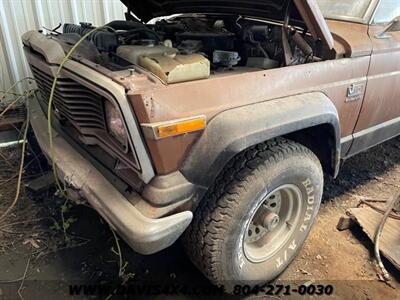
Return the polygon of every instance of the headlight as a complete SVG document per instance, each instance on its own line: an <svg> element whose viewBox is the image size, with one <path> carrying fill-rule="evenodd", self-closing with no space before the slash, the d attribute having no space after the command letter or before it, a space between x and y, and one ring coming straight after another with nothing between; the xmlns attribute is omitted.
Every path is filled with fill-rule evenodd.
<svg viewBox="0 0 400 300"><path fill-rule="evenodd" d="M125 129L124 122L120 113L117 109L111 102L107 101L105 103L105 113L106 117L107 127L112 136L116 138L122 145L126 145L127 143L127 133Z"/></svg>

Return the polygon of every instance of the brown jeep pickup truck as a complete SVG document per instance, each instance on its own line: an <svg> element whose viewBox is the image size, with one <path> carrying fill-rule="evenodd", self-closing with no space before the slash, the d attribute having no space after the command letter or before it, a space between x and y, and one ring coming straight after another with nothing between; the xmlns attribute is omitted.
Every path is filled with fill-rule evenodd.
<svg viewBox="0 0 400 300"><path fill-rule="evenodd" d="M48 106L51 102L54 160L57 174L70 198L77 200L86 199L134 250L142 254L152 254L168 247L181 237L192 261L215 285L258 284L276 278L296 256L310 231L321 202L324 173L337 177L341 161L400 134L400 2L396 0L273 0L201 1L121 0L127 7L126 20L113 21L89 34L95 27L88 23L63 24L63 33L30 31L22 37L26 56L39 88L38 94L29 103L32 126L39 144L46 156L51 157L47 120ZM53 82L60 64L62 68L57 77L53 101L49 101ZM75 49L70 58L62 65L71 49Z"/></svg>

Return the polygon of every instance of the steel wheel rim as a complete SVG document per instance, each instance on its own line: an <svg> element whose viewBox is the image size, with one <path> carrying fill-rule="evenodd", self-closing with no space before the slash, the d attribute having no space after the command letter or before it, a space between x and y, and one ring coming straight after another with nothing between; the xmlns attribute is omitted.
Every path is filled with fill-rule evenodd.
<svg viewBox="0 0 400 300"><path fill-rule="evenodd" d="M275 254L287 243L294 232L300 220L300 216L303 197L299 188L293 184L287 184L279 187L263 197L253 214L244 232L243 245L244 252L247 259L255 263L266 261Z"/></svg>

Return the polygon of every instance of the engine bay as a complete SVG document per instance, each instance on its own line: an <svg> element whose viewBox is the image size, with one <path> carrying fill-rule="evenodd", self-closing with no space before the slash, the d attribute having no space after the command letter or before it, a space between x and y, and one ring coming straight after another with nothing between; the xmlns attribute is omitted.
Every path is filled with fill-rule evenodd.
<svg viewBox="0 0 400 300"><path fill-rule="evenodd" d="M111 70L122 70L127 68L131 65L137 65L156 75L166 83L173 83L207 78L218 72L227 72L241 68L259 70L265 70L293 65L309 63L326 59L328 55L321 46L318 40L314 40L305 30L282 24L275 24L229 15L225 16L217 15L182 15L173 18L161 19L145 24L138 21L113 21L109 23L100 30L93 32L77 49L79 55ZM73 45L84 35L95 28L90 23L70 24L63 25L63 33L58 34L54 37L65 43Z"/></svg>

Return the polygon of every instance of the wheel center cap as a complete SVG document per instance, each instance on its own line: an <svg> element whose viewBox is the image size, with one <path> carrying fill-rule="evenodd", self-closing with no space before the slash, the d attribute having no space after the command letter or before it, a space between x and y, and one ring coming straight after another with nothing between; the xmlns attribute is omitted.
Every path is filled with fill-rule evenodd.
<svg viewBox="0 0 400 300"><path fill-rule="evenodd" d="M278 226L280 220L278 215L277 214L272 212L268 212L265 216L263 220L263 227L270 231L274 229Z"/></svg>

